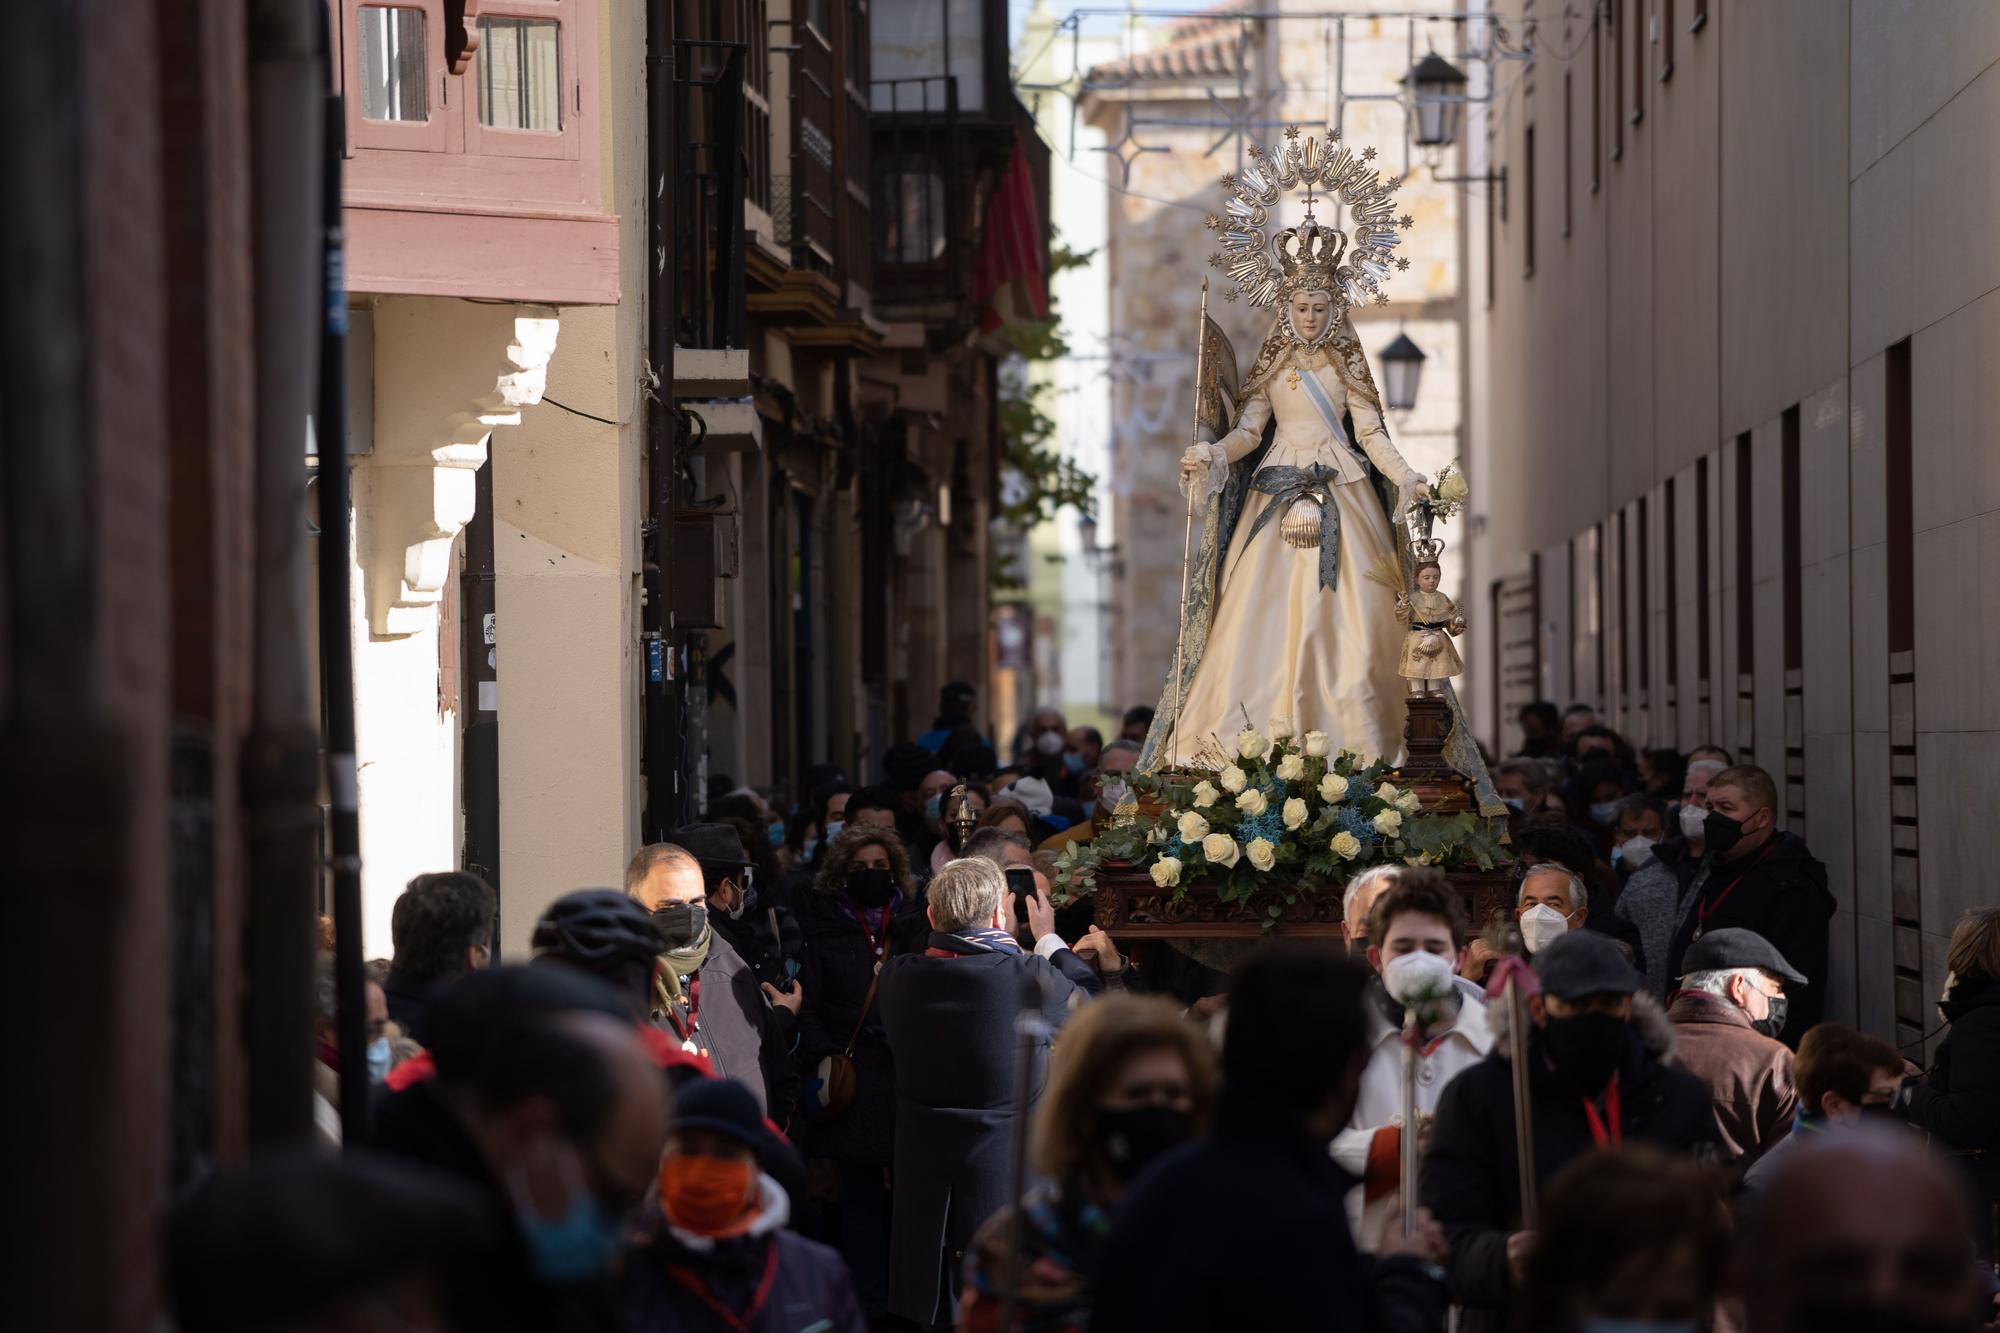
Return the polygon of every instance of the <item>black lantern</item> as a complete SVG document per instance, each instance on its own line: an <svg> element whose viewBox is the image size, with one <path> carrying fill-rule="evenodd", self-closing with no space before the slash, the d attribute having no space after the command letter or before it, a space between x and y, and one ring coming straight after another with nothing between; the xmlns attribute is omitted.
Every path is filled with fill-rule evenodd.
<svg viewBox="0 0 2000 1333"><path fill-rule="evenodd" d="M1405 333L1400 334L1380 355L1383 371L1386 406L1393 411L1407 411L1414 407L1425 354Z"/></svg>
<svg viewBox="0 0 2000 1333"><path fill-rule="evenodd" d="M1417 63L1402 82L1412 93L1417 123L1416 144L1425 147L1447 147L1457 141L1467 77L1448 61L1432 52Z"/></svg>

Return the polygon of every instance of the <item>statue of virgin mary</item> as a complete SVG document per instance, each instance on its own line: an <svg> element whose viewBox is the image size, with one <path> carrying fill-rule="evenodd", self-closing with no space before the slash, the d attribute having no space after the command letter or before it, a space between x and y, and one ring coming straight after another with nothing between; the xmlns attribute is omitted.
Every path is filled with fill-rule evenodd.
<svg viewBox="0 0 2000 1333"><path fill-rule="evenodd" d="M1389 439L1359 343L1345 314L1335 309L1326 274L1307 272L1279 311L1240 391L1236 425L1221 438L1189 447L1181 462L1182 484L1209 512L1193 582L1206 590L1204 648L1185 653L1185 691L1179 703L1177 757L1230 754L1238 731L1288 717L1298 732L1324 731L1336 747L1393 759L1401 752L1407 688L1397 669L1403 631L1394 614L1394 589L1382 580L1401 574L1393 521L1426 487Z"/></svg>
<svg viewBox="0 0 2000 1333"><path fill-rule="evenodd" d="M1197 440L1181 459L1182 489L1202 511L1201 540L1185 593L1183 647L1162 695L1140 767L1218 766L1241 730L1288 718L1297 733L1324 731L1333 747L1401 762L1408 689L1397 668L1404 631L1395 616L1396 593L1410 586L1412 564L1403 516L1428 486L1390 442L1372 374L1346 311L1379 290L1400 235L1390 215L1392 186L1347 148L1323 151L1289 131L1286 149L1225 180L1229 218L1210 218L1225 247L1220 257L1253 304L1278 306L1263 342L1241 386L1219 382L1228 347L1218 328L1205 320L1202 339L1224 355L1202 357L1207 383L1197 385ZM1338 196L1351 212L1348 234L1305 220L1265 241L1262 228L1280 193L1301 182ZM1445 757L1477 787L1478 806L1502 810L1453 693L1445 690L1454 721Z"/></svg>

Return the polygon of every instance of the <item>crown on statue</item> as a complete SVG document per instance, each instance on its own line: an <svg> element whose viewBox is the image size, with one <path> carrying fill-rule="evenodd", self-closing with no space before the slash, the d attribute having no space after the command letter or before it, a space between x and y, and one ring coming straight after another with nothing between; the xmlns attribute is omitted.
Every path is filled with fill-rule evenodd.
<svg viewBox="0 0 2000 1333"><path fill-rule="evenodd" d="M1277 289L1282 300L1299 291L1332 291L1335 287L1337 271L1348 244L1347 237L1339 231L1321 226L1309 218L1297 226L1277 233L1271 243L1282 275Z"/></svg>
<svg viewBox="0 0 2000 1333"><path fill-rule="evenodd" d="M1409 542L1409 550L1419 564L1438 561L1446 547L1442 540L1428 537L1416 537Z"/></svg>
<svg viewBox="0 0 2000 1333"><path fill-rule="evenodd" d="M1309 136L1301 143L1297 126L1285 129L1285 145L1274 153L1254 144L1249 151L1252 164L1221 179L1227 195L1223 214L1210 214L1205 221L1221 243L1209 260L1237 284L1223 295L1261 306L1280 302L1300 290L1326 290L1340 311L1368 302L1388 303L1381 286L1394 270L1407 270L1409 259L1391 255L1414 219L1395 215L1394 194L1402 179L1384 179L1373 165L1376 149L1355 150L1339 144L1340 132L1330 129L1325 144ZM1306 215L1298 225L1266 236L1272 208L1289 192L1302 189ZM1346 210L1346 231L1316 222L1314 205L1330 198Z"/></svg>

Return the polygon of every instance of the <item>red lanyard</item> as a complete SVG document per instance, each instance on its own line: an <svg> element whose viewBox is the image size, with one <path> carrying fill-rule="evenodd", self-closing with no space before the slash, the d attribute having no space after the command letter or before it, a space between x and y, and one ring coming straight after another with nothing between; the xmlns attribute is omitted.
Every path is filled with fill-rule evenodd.
<svg viewBox="0 0 2000 1333"><path fill-rule="evenodd" d="M1614 1073L1604 1093L1605 1113L1600 1115L1592 1099L1587 1097L1583 1099L1584 1108L1594 1142L1600 1147L1622 1147L1622 1116L1618 1077Z"/></svg>
<svg viewBox="0 0 2000 1333"><path fill-rule="evenodd" d="M670 1006L668 1015L684 1042L693 1042L698 1028L698 1016L700 981L698 975L689 979L688 984L685 1022L673 1013Z"/></svg>
<svg viewBox="0 0 2000 1333"><path fill-rule="evenodd" d="M690 1268L670 1264L666 1271L730 1327L740 1333L748 1329L768 1300L774 1285L779 1263L778 1245L774 1237L770 1243L764 1270L749 1305L739 1314L726 1308L708 1289L703 1279Z"/></svg>
<svg viewBox="0 0 2000 1333"><path fill-rule="evenodd" d="M882 959L884 947L868 924L865 910L857 906L849 906L870 948L873 957L878 960ZM884 912L884 927L886 932L888 914L886 906Z"/></svg>
<svg viewBox="0 0 2000 1333"><path fill-rule="evenodd" d="M1749 865L1717 895L1711 898L1705 893L1697 907L1698 927L1705 928L1706 921L1714 913L1741 882L1768 856L1775 845L1774 841L1768 844Z"/></svg>

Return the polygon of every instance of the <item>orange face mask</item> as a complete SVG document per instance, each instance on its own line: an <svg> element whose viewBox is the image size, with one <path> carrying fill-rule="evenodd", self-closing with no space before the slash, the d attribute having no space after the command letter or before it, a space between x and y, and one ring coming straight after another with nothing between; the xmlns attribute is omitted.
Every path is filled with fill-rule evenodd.
<svg viewBox="0 0 2000 1333"><path fill-rule="evenodd" d="M730 1161L701 1155L675 1155L663 1160L659 1178L661 1201L668 1220L676 1226L699 1235L721 1237L743 1234L758 1217L755 1164L747 1160Z"/></svg>

